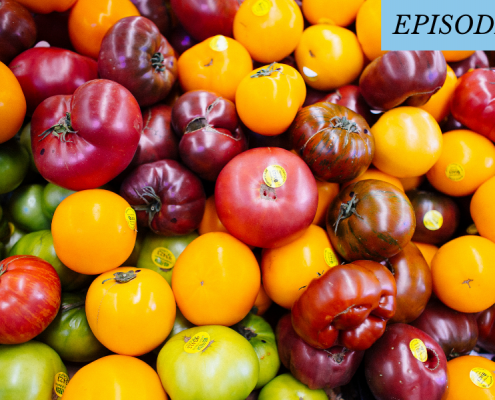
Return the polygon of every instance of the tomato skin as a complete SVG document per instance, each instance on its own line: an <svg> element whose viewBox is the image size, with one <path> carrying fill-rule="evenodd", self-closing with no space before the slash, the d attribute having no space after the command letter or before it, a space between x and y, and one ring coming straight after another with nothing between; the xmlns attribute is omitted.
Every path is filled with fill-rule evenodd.
<svg viewBox="0 0 495 400"><path fill-rule="evenodd" d="M13 192L7 204L7 208L13 222L20 228L29 232L33 232L50 228L51 219L44 214L42 208L43 186L39 184L32 184L30 185L22 185Z"/></svg>
<svg viewBox="0 0 495 400"><path fill-rule="evenodd" d="M495 351L495 304L478 314L476 318L479 333L477 343L481 347L491 353Z"/></svg>
<svg viewBox="0 0 495 400"><path fill-rule="evenodd" d="M21 87L16 77L12 72L4 63L0 62L0 80L3 84L0 88L0 119L2 123L0 126L0 143L4 143L15 136L22 126L26 112L26 101Z"/></svg>
<svg viewBox="0 0 495 400"><path fill-rule="evenodd" d="M301 398L312 400L327 400L328 396L323 389L313 390L309 388L289 373L284 373L276 377L271 381L260 391L258 400L281 400Z"/></svg>
<svg viewBox="0 0 495 400"><path fill-rule="evenodd" d="M23 5L31 11L35 13L44 14L55 12L63 12L69 9L75 4L76 0L45 0L41 2L36 0L19 0L17 1Z"/></svg>
<svg viewBox="0 0 495 400"><path fill-rule="evenodd" d="M17 344L27 342L43 331L52 321L57 314L61 299L61 287L60 280L54 268L41 258L33 256L13 256L5 259L0 263L0 299L2 311L0 315L0 344Z"/></svg>
<svg viewBox="0 0 495 400"><path fill-rule="evenodd" d="M143 125L141 111L137 102L130 92L119 84L109 80L97 79L84 84L77 89L72 96L63 95L53 96L47 99L38 106L31 121L31 141L35 163L41 175L49 181L65 188L73 190L93 189L105 184L115 177L127 167L133 158L138 145ZM71 132L64 128L68 133L60 135L50 129L59 123L62 117L72 127ZM67 112L70 116L70 121L67 121Z"/></svg>
<svg viewBox="0 0 495 400"><path fill-rule="evenodd" d="M449 64L456 76L458 78L471 70L479 68L489 68L489 62L487 54L484 51L478 50L469 57L463 60L455 62L449 62Z"/></svg>
<svg viewBox="0 0 495 400"><path fill-rule="evenodd" d="M7 193L16 189L23 181L29 169L29 155L25 148L18 142L14 138L8 141L0 144L0 174L2 178L0 182L0 194Z"/></svg>
<svg viewBox="0 0 495 400"><path fill-rule="evenodd" d="M80 86L86 82L98 78L97 63L92 59L68 50L54 47L36 47L25 51L13 59L9 66L19 82L26 97L27 107L27 115L32 115L37 107L41 102L49 97L56 95L71 95Z"/></svg>

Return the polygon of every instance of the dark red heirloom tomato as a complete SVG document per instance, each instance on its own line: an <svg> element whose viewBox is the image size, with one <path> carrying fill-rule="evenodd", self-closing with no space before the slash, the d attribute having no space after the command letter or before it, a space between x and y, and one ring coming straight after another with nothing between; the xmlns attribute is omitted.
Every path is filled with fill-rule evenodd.
<svg viewBox="0 0 495 400"><path fill-rule="evenodd" d="M441 88L445 81L447 72L445 59L441 51L391 51L373 60L364 70L359 81L359 87L362 95L373 110L388 110L399 105L420 106L426 103L433 94Z"/></svg>
<svg viewBox="0 0 495 400"><path fill-rule="evenodd" d="M495 353L495 304L483 311L477 316L477 322L479 334L477 344L485 350L491 353Z"/></svg>
<svg viewBox="0 0 495 400"><path fill-rule="evenodd" d="M332 346L340 345L352 350L366 350L383 334L388 319L395 315L395 304L396 288L393 276L384 266L372 261L360 261L355 263L336 266L330 269L317 279L312 280L305 290L294 303L291 311L292 319L292 324L296 333L311 346L321 349L326 349Z"/></svg>
<svg viewBox="0 0 495 400"><path fill-rule="evenodd" d="M470 72L465 73L458 81L452 97L451 106L451 112L454 118L470 129L486 137L492 141L495 141L495 83L495 71L491 69L484 69L476 69Z"/></svg>
<svg viewBox="0 0 495 400"><path fill-rule="evenodd" d="M308 165L318 179L329 182L341 183L349 181L364 173L371 163L374 155L374 139L370 131L369 126L364 118L346 107L326 102L319 102L300 109L288 130L292 146L295 150Z"/></svg>
<svg viewBox="0 0 495 400"><path fill-rule="evenodd" d="M177 60L174 50L152 21L144 17L138 16L132 16L121 19L110 28L103 38L98 58L98 72L101 78L115 81L127 88L135 97L141 107L153 105L167 96L177 78Z"/></svg>
<svg viewBox="0 0 495 400"><path fill-rule="evenodd" d="M34 256L19 255L9 257L0 262L0 344L17 344L27 342L39 334L50 324L57 314L61 300L61 287L60 280L55 270L49 263L38 257Z"/></svg>
<svg viewBox="0 0 495 400"><path fill-rule="evenodd" d="M30 116L41 102L49 97L56 95L71 95L80 86L86 82L98 78L97 64L95 60L68 50L54 47L36 47L25 51L12 60L9 67L17 78L25 95L27 104L27 114Z"/></svg>
<svg viewBox="0 0 495 400"><path fill-rule="evenodd" d="M45 41L53 47L57 47L75 51L73 46L70 40L68 26L68 22L70 11L70 9L64 12L52 12L48 14L35 14L34 19L37 29L37 41Z"/></svg>
<svg viewBox="0 0 495 400"><path fill-rule="evenodd" d="M170 2L167 0L131 0L138 10L141 16L145 17L151 20L157 27L161 33L165 36L169 34L173 26L173 22L171 18L170 13L169 6L166 4Z"/></svg>
<svg viewBox="0 0 495 400"><path fill-rule="evenodd" d="M366 259L378 261L382 261L393 256L402 250L412 238L415 228L416 222L413 208L405 194L395 186L388 182L371 179L359 181L344 188L337 196L330 205L327 213L326 226L332 244L342 257L348 261Z"/></svg>
<svg viewBox="0 0 495 400"><path fill-rule="evenodd" d="M471 70L479 68L489 68L489 62L487 54L483 50L478 50L469 57L463 60L455 62L449 62L449 66L451 67L455 74L458 78Z"/></svg>
<svg viewBox="0 0 495 400"><path fill-rule="evenodd" d="M386 331L365 354L364 361L365 374L368 385L377 400L393 400L397 399L418 400L441 400L447 386L447 362L444 352L438 343L426 333L412 326L399 323L387 326Z"/></svg>
<svg viewBox="0 0 495 400"><path fill-rule="evenodd" d="M117 83L109 80L97 79L81 85L72 96L66 95L52 96L41 103L34 112L31 122L31 142L35 164L41 175L47 180L59 186L73 190L80 190L100 187L114 178L128 166L136 151L143 125L141 111L137 102L129 91Z"/></svg>
<svg viewBox="0 0 495 400"><path fill-rule="evenodd" d="M357 369L364 355L364 351L360 351L350 350L341 346L333 346L324 350L315 348L307 344L302 338L297 335L292 326L291 318L291 314L287 314L278 321L276 332L278 350L281 362L286 368L290 370L293 376L311 389L333 388L348 384L351 380Z"/></svg>
<svg viewBox="0 0 495 400"><path fill-rule="evenodd" d="M312 222L316 213L318 200L318 192L315 179L308 166L296 155L284 149L273 147L262 147L248 150L234 157L222 170L217 179L215 189L215 204L218 215L222 223L231 234L245 243L253 246L267 248L279 247L300 237Z"/></svg>
<svg viewBox="0 0 495 400"><path fill-rule="evenodd" d="M179 152L182 162L200 177L204 179L214 181L224 166L235 156L246 150L248 146L247 140L241 129L235 106L233 102L209 91L198 90L185 93L176 101L172 109L172 125L175 132L180 137Z"/></svg>
<svg viewBox="0 0 495 400"><path fill-rule="evenodd" d="M202 183L198 177L185 167L175 160L161 160L152 163L142 164L129 174L123 182L120 189L120 194L136 211L138 226L147 226L155 233L168 236L188 234L198 228L204 213L206 198Z"/></svg>

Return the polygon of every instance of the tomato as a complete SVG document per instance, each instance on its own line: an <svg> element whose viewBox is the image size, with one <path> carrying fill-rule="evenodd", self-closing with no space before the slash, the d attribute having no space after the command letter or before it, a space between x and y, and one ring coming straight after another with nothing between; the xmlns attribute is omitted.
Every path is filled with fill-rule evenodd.
<svg viewBox="0 0 495 400"><path fill-rule="evenodd" d="M29 169L29 155L25 148L18 142L14 139L0 144L0 174L2 178L0 181L0 193L7 193L17 188L23 181Z"/></svg>
<svg viewBox="0 0 495 400"><path fill-rule="evenodd" d="M264 63L269 63L281 60L293 52L297 45L301 37L304 25L302 13L298 5L293 0L246 0L241 5L235 16L234 21L233 30L234 38L242 44L248 51L254 60ZM262 47L259 43L263 43Z"/></svg>
<svg viewBox="0 0 495 400"><path fill-rule="evenodd" d="M39 174L39 171L38 171L34 162L34 159L32 151L31 140L31 133L30 129L31 127L31 123L29 122L24 125L25 126L21 129L19 137L19 142L23 148L24 147L27 151L29 156L29 171L31 171L35 173L35 174Z"/></svg>
<svg viewBox="0 0 495 400"><path fill-rule="evenodd" d="M364 53L369 60L373 60L378 57L386 53L387 51L381 49L381 0L366 0L360 7L356 16L356 33Z"/></svg>
<svg viewBox="0 0 495 400"><path fill-rule="evenodd" d="M172 275L172 287L178 306L186 319L196 325L216 324L229 326L238 322L247 315L253 306L259 290L261 278L258 263L251 250L244 244L229 234L221 232L212 232L200 236L191 242L183 251L177 260Z"/></svg>
<svg viewBox="0 0 495 400"><path fill-rule="evenodd" d="M138 356L149 352L162 343L169 334L174 324L176 304L169 284L154 271L147 269L140 270L129 267L121 267L104 273L95 279L89 288L86 298L86 313L89 325L93 333L102 344L113 352L125 355Z"/></svg>
<svg viewBox="0 0 495 400"><path fill-rule="evenodd" d="M308 85L318 90L327 91L349 84L359 77L364 65L364 56L360 45L355 34L348 29L333 25L319 24L306 28L295 50L295 57L299 71Z"/></svg>
<svg viewBox="0 0 495 400"><path fill-rule="evenodd" d="M209 38L185 51L180 57L178 61L178 71L179 79L182 89L186 92L193 90L205 90L214 92L231 101L235 101L235 92L240 82L253 68L251 56L242 44L235 40L221 35L218 35L213 37Z"/></svg>
<svg viewBox="0 0 495 400"><path fill-rule="evenodd" d="M51 229L55 251L61 262L74 271L86 274L98 274L115 268L128 258L132 251L136 240L136 219L135 212L126 201L115 193L99 189L94 189L77 192L64 199L57 208L53 217Z"/></svg>
<svg viewBox="0 0 495 400"><path fill-rule="evenodd" d="M375 168L369 167L364 173L360 175L356 178L349 182L345 182L340 186L343 188L348 186L359 181L370 179L380 180L388 182L392 184L403 191L404 191L404 187L399 179L391 175L385 173Z"/></svg>
<svg viewBox="0 0 495 400"><path fill-rule="evenodd" d="M270 136L281 134L290 126L298 110L302 107L306 94L306 87L303 79L297 70L290 66L283 64L274 63L254 70L243 78L237 88L235 99L238 114L243 123L250 129L259 134Z"/></svg>
<svg viewBox="0 0 495 400"><path fill-rule="evenodd" d="M414 242L414 243L418 248L421 252L427 262L429 267L431 268L431 262L435 254L438 250L438 247L434 245L423 243L418 242Z"/></svg>
<svg viewBox="0 0 495 400"><path fill-rule="evenodd" d="M491 241L495 241L495 224L493 208L493 200L495 193L495 177L491 177L478 187L473 196L470 203L470 214L480 235L481 236L491 240Z"/></svg>
<svg viewBox="0 0 495 400"><path fill-rule="evenodd" d="M0 127L0 143L4 143L13 137L18 132L22 125L26 112L26 101L20 85L14 74L12 72L4 63L0 62L0 80L2 83L0 90L0 119L2 123Z"/></svg>
<svg viewBox="0 0 495 400"><path fill-rule="evenodd" d="M141 250L136 265L137 269L145 268L153 270L158 273L167 280L171 286L173 270L178 257L191 242L198 237L198 233L194 232L185 235L171 236L165 236L156 234L152 232L148 232L144 238Z"/></svg>
<svg viewBox="0 0 495 400"><path fill-rule="evenodd" d="M63 12L68 10L74 5L77 0L45 0L42 2L35 0L16 0L34 13L45 14L56 12Z"/></svg>
<svg viewBox="0 0 495 400"><path fill-rule="evenodd" d="M12 345L0 345L0 397L3 400L35 400L60 398L69 379L66 368L59 356L54 350L45 344L34 340L22 344Z"/></svg>
<svg viewBox="0 0 495 400"><path fill-rule="evenodd" d="M495 244L489 240L478 236L461 236L446 243L438 250L432 260L431 267L433 282L433 290L436 296L447 306L461 312L477 312L482 311L495 303L495 294L492 289L495 282L495 272L491 266L495 261Z"/></svg>
<svg viewBox="0 0 495 400"><path fill-rule="evenodd" d="M312 223L313 224L325 227L326 213L328 208L330 204L337 195L340 189L338 183L325 182L317 180L316 181L318 192L318 205L316 213Z"/></svg>
<svg viewBox="0 0 495 400"><path fill-rule="evenodd" d="M108 30L118 21L124 17L140 15L138 10L130 0L99 0L95 2L94 0L78 0L71 9L68 22L70 39L74 47L78 53L97 59L103 38Z"/></svg>
<svg viewBox="0 0 495 400"><path fill-rule="evenodd" d="M244 400L256 386L259 374L259 362L255 351L249 342L242 336L230 328L217 325L207 325L188 329L173 337L166 343L158 355L157 364L157 370L162 382L163 386L172 399L191 400L197 399L208 400Z"/></svg>
<svg viewBox="0 0 495 400"><path fill-rule="evenodd" d="M10 235L4 246L5 256L7 256L9 252L12 248L17 242L21 238L27 234L28 233L24 231L10 222L8 222L9 232Z"/></svg>
<svg viewBox="0 0 495 400"><path fill-rule="evenodd" d="M340 263L339 257L335 254L325 229L312 224L301 237L285 245L270 249L264 249L262 253L261 268L264 288L271 299L282 307L289 309L311 281L321 276L324 272Z"/></svg>
<svg viewBox="0 0 495 400"><path fill-rule="evenodd" d="M439 191L450 196L464 196L472 194L481 184L490 178L495 175L495 146L491 141L479 134L469 130L460 129L458 130L450 131L443 134L443 144L440 155L437 161L426 174L428 181Z"/></svg>
<svg viewBox="0 0 495 400"><path fill-rule="evenodd" d="M145 362L133 357L121 355L109 355L84 366L73 376L65 390L63 400L87 400L110 399L129 400L142 399L167 400L168 398L161 384L157 373Z"/></svg>
<svg viewBox="0 0 495 400"><path fill-rule="evenodd" d="M306 19L313 25L321 23L332 23L336 25L344 27L350 25L355 19L358 11L364 2L364 0L354 0L350 1L346 0L305 0L302 4L302 10Z"/></svg>
<svg viewBox="0 0 495 400"><path fill-rule="evenodd" d="M427 102L419 107L428 112L434 117L436 121L440 123L447 117L450 112L450 106L451 98L454 92L457 82L457 78L452 68L447 64L447 73L445 81L443 85L437 92L433 94Z"/></svg>
<svg viewBox="0 0 495 400"><path fill-rule="evenodd" d="M469 57L475 53L475 51L473 50L461 50L463 51L457 50L443 50L442 52L447 62L455 62L463 60Z"/></svg>
<svg viewBox="0 0 495 400"><path fill-rule="evenodd" d="M437 161L441 157L443 138L441 129L433 117L425 111L416 107L403 106L385 112L373 126L371 130L375 140L375 155L373 159L373 165L382 171L398 178L413 177L425 174Z"/></svg>
<svg viewBox="0 0 495 400"><path fill-rule="evenodd" d="M43 189L43 194L41 200L42 211L47 218L52 219L55 211L59 204L63 200L71 194L76 192L68 189L66 189L49 182Z"/></svg>
<svg viewBox="0 0 495 400"><path fill-rule="evenodd" d="M209 232L222 232L229 233L225 227L220 220L217 213L215 205L215 198L214 194L206 199L205 207L205 211L202 218L201 222L198 227L199 236Z"/></svg>
<svg viewBox="0 0 495 400"><path fill-rule="evenodd" d="M480 313L478 313L476 317L478 330L479 333L477 343L481 348L489 352L489 353L493 353L495 346L495 305L493 305L488 308Z"/></svg>
<svg viewBox="0 0 495 400"><path fill-rule="evenodd" d="M95 79L78 87L72 96L68 95L52 96L41 103L36 109L31 122L31 142L36 165L40 173L46 180L68 189L75 190L91 189L104 185L114 178L127 167L133 158L138 145L143 124L141 111L137 102L130 92L118 83L102 79Z"/></svg>
<svg viewBox="0 0 495 400"><path fill-rule="evenodd" d="M472 55L465 59L460 61L454 62L449 62L450 67L452 68L457 78L461 77L463 75L471 70L479 68L489 68L489 62L488 58L487 53L481 50L476 50Z"/></svg>
<svg viewBox="0 0 495 400"><path fill-rule="evenodd" d="M289 373L285 373L278 376L271 381L263 388L259 394L258 400L294 400L302 398L306 400L327 400L328 398L324 390L322 389L316 389L314 390L310 389L305 385L296 379Z"/></svg>
<svg viewBox="0 0 495 400"><path fill-rule="evenodd" d="M252 312L256 312L256 315L261 316L265 314L265 312L269 309L273 302L266 293L266 292L264 288L262 283L253 307Z"/></svg>
<svg viewBox="0 0 495 400"><path fill-rule="evenodd" d="M0 307L3 311L0 315L0 344L17 344L27 342L43 331L51 322L57 314L61 299L61 289L60 280L54 268L41 258L33 256L13 256L5 259L0 263Z"/></svg>
<svg viewBox="0 0 495 400"><path fill-rule="evenodd" d="M402 185L404 189L404 191L412 190L416 189L425 181L426 177L425 175L419 175L419 176L403 178L398 178Z"/></svg>
<svg viewBox="0 0 495 400"><path fill-rule="evenodd" d="M7 209L10 216L15 225L26 231L31 232L42 230L50 228L51 219L46 216L43 212L42 205L42 199L44 186L40 184L33 184L29 185L22 185L13 192L7 204Z"/></svg>

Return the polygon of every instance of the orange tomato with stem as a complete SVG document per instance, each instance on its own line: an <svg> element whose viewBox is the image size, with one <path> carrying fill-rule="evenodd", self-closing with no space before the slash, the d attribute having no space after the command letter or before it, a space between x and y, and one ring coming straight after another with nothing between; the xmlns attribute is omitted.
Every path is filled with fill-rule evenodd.
<svg viewBox="0 0 495 400"><path fill-rule="evenodd" d="M472 197L470 205L470 213L479 235L495 242L495 177L492 177L479 186Z"/></svg>
<svg viewBox="0 0 495 400"><path fill-rule="evenodd" d="M357 12L365 1L366 0L304 0L302 3L302 10L305 17L312 25L323 23L329 23L344 27L350 25L356 18Z"/></svg>
<svg viewBox="0 0 495 400"><path fill-rule="evenodd" d="M8 67L4 63L0 62L0 82L3 82L0 86L0 143L4 143L13 137L20 129L23 123L26 112L26 102L24 94L20 85L16 77Z"/></svg>

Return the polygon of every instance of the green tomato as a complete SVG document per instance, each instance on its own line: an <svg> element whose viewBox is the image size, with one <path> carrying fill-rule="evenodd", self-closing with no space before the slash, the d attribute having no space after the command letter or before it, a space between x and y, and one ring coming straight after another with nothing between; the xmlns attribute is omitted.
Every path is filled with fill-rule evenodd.
<svg viewBox="0 0 495 400"><path fill-rule="evenodd" d="M46 217L51 220L58 205L67 197L76 192L71 190L63 188L54 184L50 182L44 187L41 202L42 211Z"/></svg>
<svg viewBox="0 0 495 400"><path fill-rule="evenodd" d="M174 336L179 333L190 328L196 326L186 319L178 307L176 307L176 315L172 329L170 333L163 343L152 351L158 355L165 343L169 340Z"/></svg>
<svg viewBox="0 0 495 400"><path fill-rule="evenodd" d="M10 228L8 224L8 221L5 215L4 215L2 207L0 205L0 243L7 243L10 237Z"/></svg>
<svg viewBox="0 0 495 400"><path fill-rule="evenodd" d="M52 347L60 356L64 361L81 362L88 362L93 361L108 354L110 351L97 340L90 328L86 317L85 308L85 293L62 293L62 298L60 310L55 318L51 323L41 334L37 336L37 340L41 341Z"/></svg>
<svg viewBox="0 0 495 400"><path fill-rule="evenodd" d="M167 280L171 286L173 267L177 259L187 245L199 236L196 232L185 235L177 236L164 236L149 232L145 237L136 267L137 268L144 268L151 269L157 272Z"/></svg>
<svg viewBox="0 0 495 400"><path fill-rule="evenodd" d="M35 164L33 155L32 151L31 140L31 123L29 122L21 129L19 139L20 144L25 148L29 156L29 166L30 170L34 172L39 174L39 172Z"/></svg>
<svg viewBox="0 0 495 400"><path fill-rule="evenodd" d="M68 377L66 368L58 354L52 348L45 344L34 340L32 340L22 344L12 345L0 345L0 399L5 400L50 400L53 398L60 398L54 393L55 385L63 394Z"/></svg>
<svg viewBox="0 0 495 400"><path fill-rule="evenodd" d="M15 139L12 139L4 143L0 144L0 193L7 193L17 188L23 181L28 171L29 165L29 157L28 153L20 143Z"/></svg>
<svg viewBox="0 0 495 400"><path fill-rule="evenodd" d="M138 261L143 245L147 230L144 228L139 228L139 231L137 232L135 244L132 252L128 258L121 266L129 266L136 267L138 262Z"/></svg>
<svg viewBox="0 0 495 400"><path fill-rule="evenodd" d="M269 323L264 320L265 319L250 312L245 318L235 325L232 328L246 338L253 347L258 357L260 365L260 369L258 381L255 389L261 388L276 376L280 367L280 360L277 347L275 334Z"/></svg>
<svg viewBox="0 0 495 400"><path fill-rule="evenodd" d="M328 397L323 389L314 390L310 389L305 385L296 379L289 373L285 373L278 376L265 385L259 394L258 400L328 400Z"/></svg>
<svg viewBox="0 0 495 400"><path fill-rule="evenodd" d="M254 388L258 380L259 364L257 356L253 348L245 338L230 328L218 325L196 327L185 330L171 338L164 346L158 355L157 364L157 370L165 390L172 399L191 400L245 400Z"/></svg>
<svg viewBox="0 0 495 400"><path fill-rule="evenodd" d="M46 229L50 229L51 220L44 215L42 208L42 199L44 186L39 184L22 185L14 191L7 204L9 216L14 224L24 230L29 232L33 232Z"/></svg>
<svg viewBox="0 0 495 400"><path fill-rule="evenodd" d="M56 271L60 278L63 291L75 291L89 286L93 280L95 276L81 274L72 270L64 265L57 256L53 244L53 237L50 230L43 230L29 233L19 239L9 252L9 256L18 255L29 255L38 256L52 265Z"/></svg>

